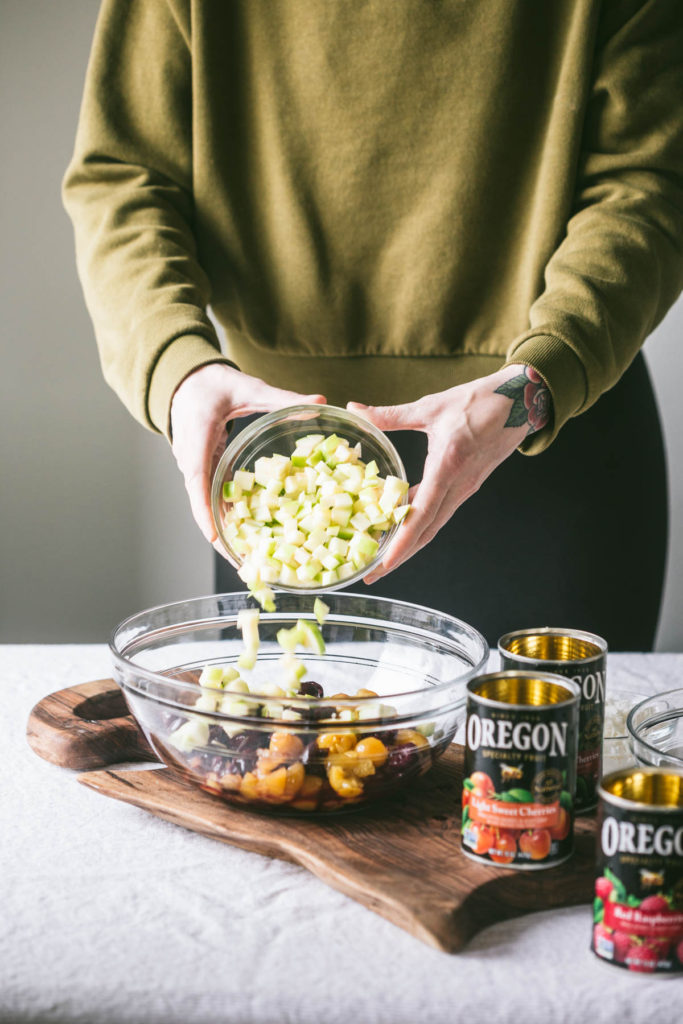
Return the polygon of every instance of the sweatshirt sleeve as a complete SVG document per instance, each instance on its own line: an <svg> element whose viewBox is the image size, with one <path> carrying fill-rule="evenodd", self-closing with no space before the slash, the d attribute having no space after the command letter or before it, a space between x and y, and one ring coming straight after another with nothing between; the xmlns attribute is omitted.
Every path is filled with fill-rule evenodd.
<svg viewBox="0 0 683 1024"><path fill-rule="evenodd" d="M565 235L546 266L544 290L530 310L530 328L511 345L506 361L530 364L543 376L553 396L554 422L528 439L521 450L533 455L548 446L567 419L584 411L619 379L650 332L660 322L683 288L683 3L679 0L605 0L599 29L592 89L586 114L574 205Z"/></svg>
<svg viewBox="0 0 683 1024"><path fill-rule="evenodd" d="M194 369L208 362L224 361L217 336L206 311L210 295L209 282L199 262L193 233L190 23L179 0L104 0L100 11L88 67L73 156L63 182L63 201L74 225L78 271L94 327L104 376L133 415L148 427L168 434L170 403L176 386Z"/></svg>

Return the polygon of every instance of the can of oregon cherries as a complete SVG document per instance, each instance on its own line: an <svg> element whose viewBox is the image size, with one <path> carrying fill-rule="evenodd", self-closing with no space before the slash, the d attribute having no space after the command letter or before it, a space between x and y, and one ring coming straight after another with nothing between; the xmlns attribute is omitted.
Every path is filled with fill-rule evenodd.
<svg viewBox="0 0 683 1024"><path fill-rule="evenodd" d="M683 971L683 772L670 768L639 768L622 769L603 778L599 788L598 834L592 949L601 958L633 971L670 973Z"/></svg>
<svg viewBox="0 0 683 1024"><path fill-rule="evenodd" d="M549 868L566 860L573 851L573 797L575 788L580 690L576 682L551 674L509 671L489 674L472 679L467 686L467 705L465 775L463 783L461 843L464 854L476 860L519 869Z"/></svg>
<svg viewBox="0 0 683 1024"><path fill-rule="evenodd" d="M511 632L501 637L498 643L502 669L522 669L526 671L543 671L569 678L579 685L581 692L577 772L576 811L580 813L594 809L597 805L597 785L601 776L602 744L605 710L605 683L607 644L603 638L589 632L567 629L545 627Z"/></svg>

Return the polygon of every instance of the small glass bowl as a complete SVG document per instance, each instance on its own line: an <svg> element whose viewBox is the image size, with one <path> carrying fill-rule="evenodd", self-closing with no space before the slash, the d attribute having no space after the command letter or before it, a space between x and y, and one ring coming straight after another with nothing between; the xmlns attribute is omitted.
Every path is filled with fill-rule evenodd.
<svg viewBox="0 0 683 1024"><path fill-rule="evenodd" d="M252 470L258 458L279 454L291 456L298 438L312 433L335 434L348 440L351 447L360 441L363 462L376 461L381 478L391 475L407 481L406 472L398 452L387 436L367 420L348 410L329 405L301 404L273 412L260 417L236 435L221 457L213 477L211 495L212 514L218 535L228 561L238 570L242 564L243 558L234 550L225 534L223 517L228 505L223 499L223 484L231 480L237 470ZM381 561L398 528L395 524L379 538L378 549L373 560L350 576L328 587L294 586L278 582L273 585L274 589L296 593L328 592L351 586L370 572L372 568Z"/></svg>
<svg viewBox="0 0 683 1024"><path fill-rule="evenodd" d="M633 707L627 718L627 731L631 748L638 763L649 766L670 766L683 769L683 688L677 688L654 695L641 701Z"/></svg>
<svg viewBox="0 0 683 1024"><path fill-rule="evenodd" d="M271 685L282 685L281 649L277 641L277 630L291 627L301 618L312 620L313 595L279 594L277 612L260 614L258 659L252 671L239 670L250 691L248 696L198 685L199 674L207 666L235 667L244 647L237 619L239 612L255 604L246 594L233 592L153 608L133 616L117 626L110 644L115 676L129 707L153 749L169 768L234 805L280 814L316 814L348 810L377 801L427 771L448 746L465 719L466 682L485 665L489 648L478 630L451 616L403 602L343 592L327 597L330 612L321 628L327 650L297 649L297 656L306 666L306 680L318 683L320 698L268 694ZM225 696L248 702L236 715L233 700L225 711L214 700ZM378 696L358 695L359 690L371 691Z"/></svg>
<svg viewBox="0 0 683 1024"><path fill-rule="evenodd" d="M632 767L636 762L630 745L626 723L628 714L635 705L644 699L644 693L620 688L613 690L608 686L606 696L602 751L602 776L623 768Z"/></svg>

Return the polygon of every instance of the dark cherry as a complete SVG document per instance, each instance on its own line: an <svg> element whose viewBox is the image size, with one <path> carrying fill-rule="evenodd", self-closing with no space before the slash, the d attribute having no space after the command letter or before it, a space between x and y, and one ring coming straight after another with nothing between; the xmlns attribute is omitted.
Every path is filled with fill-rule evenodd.
<svg viewBox="0 0 683 1024"><path fill-rule="evenodd" d="M306 745L301 755L300 760L305 766L308 774L326 777L325 767L321 760L321 754L316 741L314 740Z"/></svg>
<svg viewBox="0 0 683 1024"><path fill-rule="evenodd" d="M227 774L238 774L242 776L253 771L256 766L257 758L252 755L233 758L227 768Z"/></svg>
<svg viewBox="0 0 683 1024"><path fill-rule="evenodd" d="M234 736L231 745L233 750L240 753L255 750L261 746L265 741L265 735L257 730L244 730Z"/></svg>
<svg viewBox="0 0 683 1024"><path fill-rule="evenodd" d="M413 770L417 767L418 763L417 753L418 749L416 745L410 742L390 750L385 764L388 774L402 775L409 771Z"/></svg>
<svg viewBox="0 0 683 1024"><path fill-rule="evenodd" d="M379 739L386 747L389 747L396 742L397 730L383 730L385 731L370 732L365 735Z"/></svg>
<svg viewBox="0 0 683 1024"><path fill-rule="evenodd" d="M222 745L226 745L228 738L222 727L218 725L209 725L209 742L217 743Z"/></svg>
<svg viewBox="0 0 683 1024"><path fill-rule="evenodd" d="M314 697L319 699L323 697L324 693L322 685L315 681L308 680L301 683L299 691L302 694Z"/></svg>
<svg viewBox="0 0 683 1024"><path fill-rule="evenodd" d="M332 709L322 706L312 702L309 704L302 705L300 704L293 708L301 717L304 722L313 723L332 716Z"/></svg>
<svg viewBox="0 0 683 1024"><path fill-rule="evenodd" d="M226 771L226 759L218 754L205 753L198 756L195 763L189 763L193 770L200 770L206 773L214 773L220 776Z"/></svg>

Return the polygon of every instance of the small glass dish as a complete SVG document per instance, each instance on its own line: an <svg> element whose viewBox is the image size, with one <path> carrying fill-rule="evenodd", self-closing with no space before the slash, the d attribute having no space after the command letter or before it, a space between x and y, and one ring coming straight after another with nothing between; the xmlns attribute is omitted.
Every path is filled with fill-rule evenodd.
<svg viewBox="0 0 683 1024"><path fill-rule="evenodd" d="M445 750L465 720L466 682L486 664L489 646L476 629L451 616L416 605L369 596L335 592L326 599L330 611L321 628L326 650L306 648L295 653L304 665L308 695L282 693L282 651L277 634L303 619L313 623L313 595L280 594L276 612L260 614L258 658L250 670L237 661L245 649L238 621L239 612L255 606L247 594L232 592L149 609L124 621L115 629L110 645L116 679L130 709L155 752L166 765L204 789L237 806L280 814L317 814L348 810L377 801L425 773ZM249 689L218 689L198 681L207 665L238 674Z"/></svg>
<svg viewBox="0 0 683 1024"><path fill-rule="evenodd" d="M347 440L352 447L360 442L362 459L365 464L376 462L380 477L394 476L405 482L407 478L405 469L398 453L386 434L362 417L348 410L328 405L303 404L275 411L260 417L238 433L227 447L218 464L212 482L211 499L212 513L218 536L227 560L239 571L243 561L242 556L234 550L225 531L225 514L229 507L223 496L223 485L231 481L238 470L252 471L258 458L279 454L290 457L298 439L310 434L336 435ZM271 585L276 589L295 593L328 592L351 586L370 572L373 566L380 563L399 526L395 524L379 537L379 545L373 559L352 574L328 586L284 584L278 580Z"/></svg>
<svg viewBox="0 0 683 1024"><path fill-rule="evenodd" d="M636 704L629 713L627 719L627 731L632 752L638 764L649 766L670 766L683 769L683 688L677 688L648 697Z"/></svg>
<svg viewBox="0 0 683 1024"><path fill-rule="evenodd" d="M633 766L636 762L630 746L626 722L630 710L645 697L644 693L621 689L612 690L608 685L606 696L602 751L602 765L601 772L603 776L620 769Z"/></svg>

